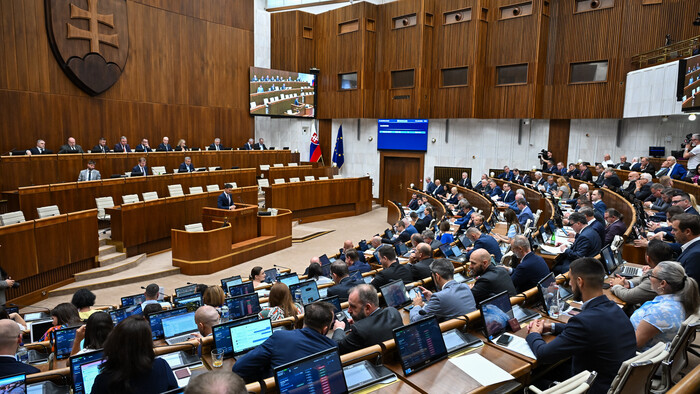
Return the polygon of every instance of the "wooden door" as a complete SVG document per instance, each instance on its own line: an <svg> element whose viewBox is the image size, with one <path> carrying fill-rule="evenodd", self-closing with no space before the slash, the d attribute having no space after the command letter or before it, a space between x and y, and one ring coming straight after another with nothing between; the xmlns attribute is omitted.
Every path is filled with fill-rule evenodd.
<svg viewBox="0 0 700 394"><path fill-rule="evenodd" d="M399 201L402 205L407 203L406 196L406 189L409 188L411 183L415 184L415 188L422 189L423 175L423 165L424 153L401 152L393 153L388 153L382 152L381 157L381 175L380 200L384 206L387 200Z"/></svg>

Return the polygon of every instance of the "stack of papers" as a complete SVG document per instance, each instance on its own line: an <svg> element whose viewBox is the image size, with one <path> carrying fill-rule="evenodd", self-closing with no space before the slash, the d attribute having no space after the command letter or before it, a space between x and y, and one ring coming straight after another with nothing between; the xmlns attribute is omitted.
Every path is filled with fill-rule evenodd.
<svg viewBox="0 0 700 394"><path fill-rule="evenodd" d="M507 372L479 354L469 354L464 356L453 358L448 361L452 363L483 386L487 386L515 379L512 375Z"/></svg>
<svg viewBox="0 0 700 394"><path fill-rule="evenodd" d="M559 247L547 245L540 245L540 252L544 254L555 255L557 255L561 253L561 251Z"/></svg>

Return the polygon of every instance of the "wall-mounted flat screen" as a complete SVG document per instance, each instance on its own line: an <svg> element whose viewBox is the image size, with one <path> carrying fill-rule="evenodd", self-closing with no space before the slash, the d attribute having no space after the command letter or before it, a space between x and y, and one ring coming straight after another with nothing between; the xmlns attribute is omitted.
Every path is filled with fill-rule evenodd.
<svg viewBox="0 0 700 394"><path fill-rule="evenodd" d="M427 151L428 131L428 125L429 123L427 119L378 119L378 133L377 146L378 150L396 150L419 151Z"/></svg>
<svg viewBox="0 0 700 394"><path fill-rule="evenodd" d="M315 117L315 88L316 82L315 75L288 71L251 67L250 71L249 96L250 114L256 116L291 117L302 117L311 118Z"/></svg>
<svg viewBox="0 0 700 394"><path fill-rule="evenodd" d="M682 112L695 112L700 111L700 55L696 55L680 61L679 64L679 85L682 85L682 94L680 94L682 103Z"/></svg>

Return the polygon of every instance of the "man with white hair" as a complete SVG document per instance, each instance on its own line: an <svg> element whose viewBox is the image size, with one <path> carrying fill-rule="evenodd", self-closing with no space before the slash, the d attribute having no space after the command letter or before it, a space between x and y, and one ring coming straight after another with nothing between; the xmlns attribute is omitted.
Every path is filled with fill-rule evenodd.
<svg viewBox="0 0 700 394"><path fill-rule="evenodd" d="M625 155L621 155L620 158L620 163L617 163L615 166L616 169L629 170L630 170L631 164L632 163L627 162L627 158Z"/></svg>
<svg viewBox="0 0 700 394"><path fill-rule="evenodd" d="M635 182L635 186L634 190L635 198L639 200L644 201L652 194L651 188L651 184L652 178L651 174L645 173L640 175L638 180Z"/></svg>
<svg viewBox="0 0 700 394"><path fill-rule="evenodd" d="M688 165L688 176L693 176L698 175L697 170L697 166L700 165L700 134L696 133L691 136L691 139L688 144L687 143L683 152L683 158L688 160L687 167Z"/></svg>
<svg viewBox="0 0 700 394"><path fill-rule="evenodd" d="M543 178L542 176L542 172L540 171L536 171L535 174L535 178L533 181L533 187L537 189L539 189L540 186L544 187L544 186L546 182Z"/></svg>
<svg viewBox="0 0 700 394"><path fill-rule="evenodd" d="M603 186L608 188L614 190L621 187L622 183L617 174L613 168L606 168L603 173Z"/></svg>
<svg viewBox="0 0 700 394"><path fill-rule="evenodd" d="M586 198L590 199L590 196L588 195L589 187L587 184L580 184L577 190L578 190L578 195L580 195L576 198L571 199L566 201L566 204L571 205L572 207L576 205L578 200L578 197L584 196L586 196Z"/></svg>
<svg viewBox="0 0 700 394"><path fill-rule="evenodd" d="M662 165L662 168L656 173L656 177L659 178L665 175L669 176L673 179L682 179L686 176L687 170L680 164L679 164L674 156L668 156L666 160Z"/></svg>
<svg viewBox="0 0 700 394"><path fill-rule="evenodd" d="M604 160L600 163L604 166L602 167L607 167L614 166L615 164L611 159L611 155L607 153L604 156Z"/></svg>

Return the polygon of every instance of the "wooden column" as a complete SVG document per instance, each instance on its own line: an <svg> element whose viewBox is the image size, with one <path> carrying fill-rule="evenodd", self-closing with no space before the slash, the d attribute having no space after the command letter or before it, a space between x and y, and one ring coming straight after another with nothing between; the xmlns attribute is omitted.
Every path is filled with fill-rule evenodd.
<svg viewBox="0 0 700 394"><path fill-rule="evenodd" d="M318 119L318 130L319 144L321 149L323 160L326 166L330 166L332 161L332 148L336 142L332 138L332 119Z"/></svg>
<svg viewBox="0 0 700 394"><path fill-rule="evenodd" d="M548 148L552 153L554 158L558 161L562 161L567 166L570 131L570 119L551 119L550 124L548 144Z"/></svg>

